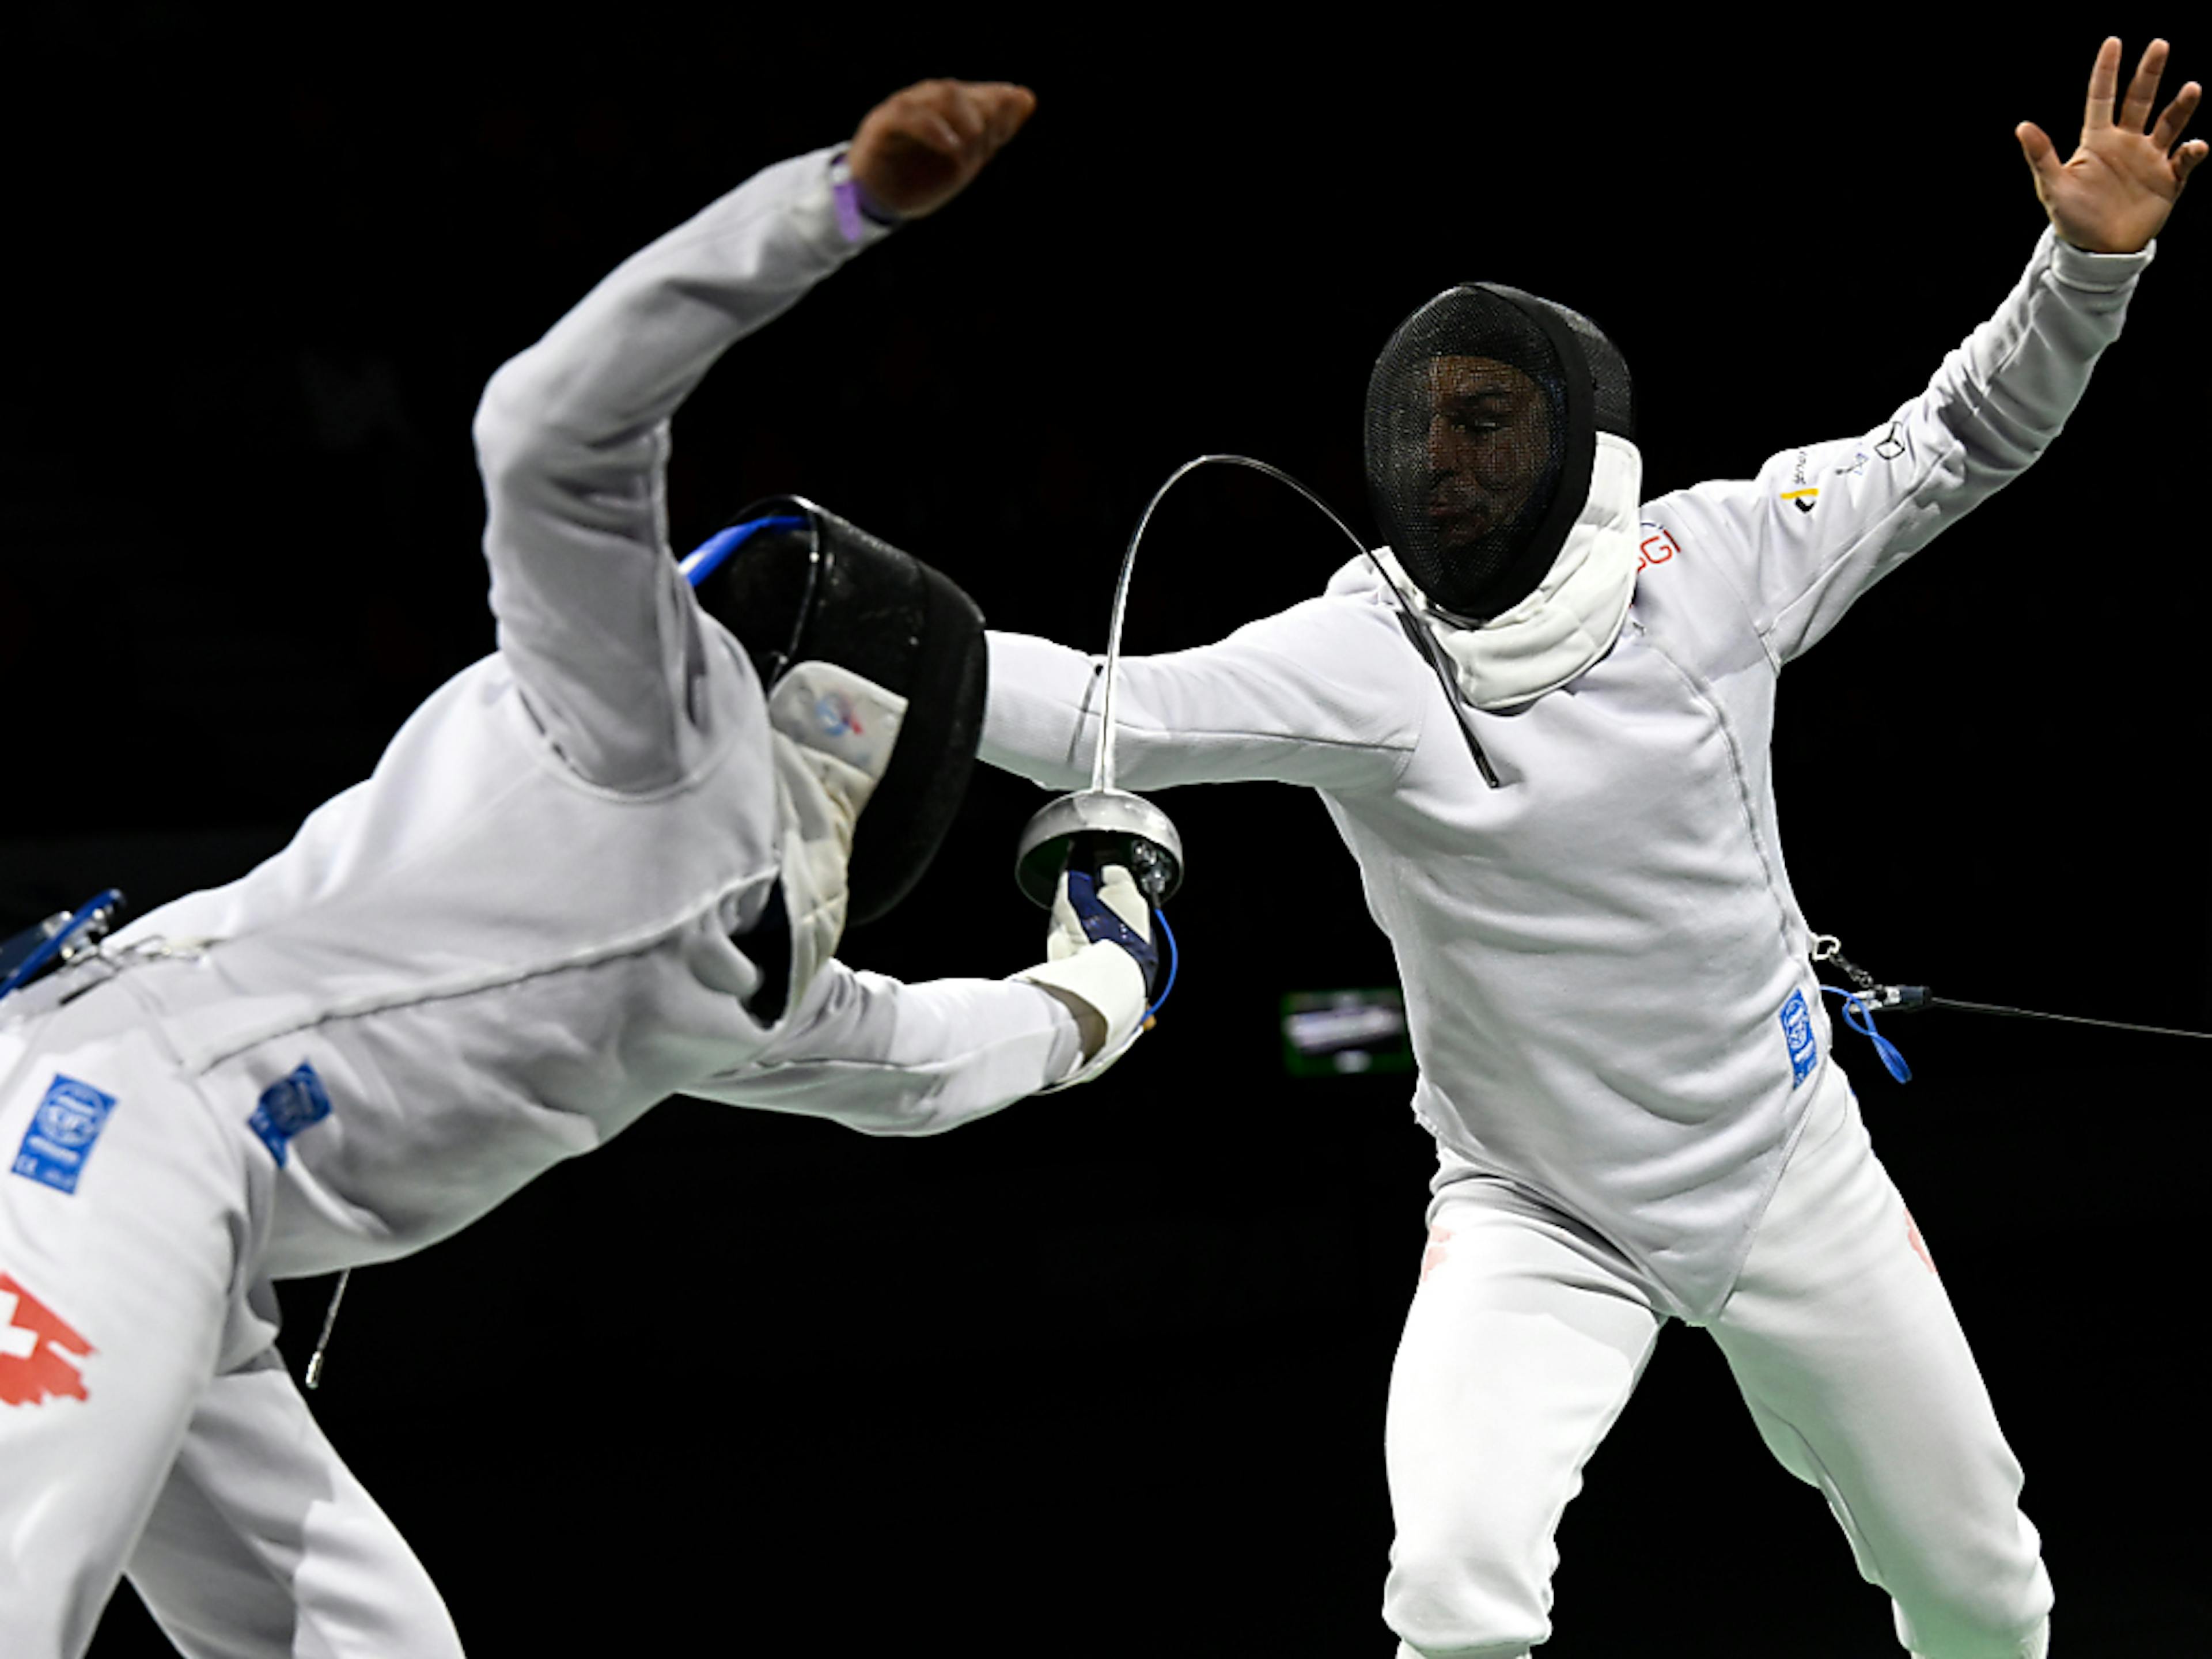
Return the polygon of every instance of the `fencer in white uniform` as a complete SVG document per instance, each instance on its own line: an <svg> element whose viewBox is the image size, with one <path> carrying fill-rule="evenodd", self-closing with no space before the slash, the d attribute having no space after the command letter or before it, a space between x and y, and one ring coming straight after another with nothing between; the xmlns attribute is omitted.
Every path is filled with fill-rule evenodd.
<svg viewBox="0 0 2212 1659"><path fill-rule="evenodd" d="M592 1150L674 1092L826 1117L872 1134L934 1134L1059 1081L1134 1024L1145 993L1133 956L1061 918L1048 963L1018 977L900 984L832 958L870 836L906 830L865 811L931 710L810 644L770 683L679 572L665 538L663 485L671 416L719 355L886 233L887 210L930 211L972 178L1034 102L1024 89L930 82L886 101L851 144L774 165L627 261L489 385L477 420L498 648L437 690L397 735L371 777L314 811L287 848L233 884L176 900L0 1005L0 1651L15 1659L82 1653L121 1572L182 1650L195 1656L442 1656L460 1650L441 1601L404 1545L321 1434L277 1356L272 1280L401 1256L455 1231L560 1160ZM1125 921L1146 925L1123 877Z"/></svg>
<svg viewBox="0 0 2212 1659"><path fill-rule="evenodd" d="M1259 779L1314 787L1358 863L1371 916L1394 945L1419 1071L1413 1109L1437 1142L1429 1241L1391 1382L1385 1449L1396 1532L1383 1611L1407 1659L1513 1659L1548 1638L1556 1525L1669 1320L1712 1334L1776 1457L1826 1494L1865 1576L1892 1596L1899 1639L1928 1659L2018 1659L2044 1651L2052 1595L2014 1461L1926 1246L1875 1154L1839 1065L1778 843L1768 755L1778 677L1875 582L2026 468L2058 434L2120 322L2196 146L2168 161L2193 93L2147 135L2157 66L2148 58L2121 124L2111 123L2118 42L2100 54L2104 135L2171 185L2162 199L2044 189L2052 221L2004 301L1893 415L1861 434L1779 452L1757 474L1643 501L1626 365L1588 319L1514 290L1468 284L1422 307L1393 337L1370 382L1368 479L1409 617L1366 558L1343 566L1322 594L1202 648L1122 661L1115 710L1118 781L1133 790ZM1085 782L1099 735L1103 663L1041 639L994 633L983 759L1054 789Z"/></svg>

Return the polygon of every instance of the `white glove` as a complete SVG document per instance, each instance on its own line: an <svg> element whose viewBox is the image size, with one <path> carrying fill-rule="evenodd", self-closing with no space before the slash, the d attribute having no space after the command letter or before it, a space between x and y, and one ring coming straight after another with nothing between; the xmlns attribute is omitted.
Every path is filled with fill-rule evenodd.
<svg viewBox="0 0 2212 1659"><path fill-rule="evenodd" d="M1115 1055L1135 1030L1149 1003L1150 981L1158 975L1158 956L1152 941L1149 905L1124 866L1104 865L1096 883L1084 872L1063 872L1058 884L1047 944L1048 961L1014 976L1074 1000L1096 1014L1097 1023L1078 1018L1085 1036L1085 1061Z"/></svg>

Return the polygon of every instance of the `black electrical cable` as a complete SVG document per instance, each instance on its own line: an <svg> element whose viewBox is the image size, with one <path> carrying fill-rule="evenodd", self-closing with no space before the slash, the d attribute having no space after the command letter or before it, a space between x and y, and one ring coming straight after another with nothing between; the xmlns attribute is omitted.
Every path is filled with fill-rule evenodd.
<svg viewBox="0 0 2212 1659"><path fill-rule="evenodd" d="M1932 995L1926 986L1881 984L1874 976L1843 956L1838 941L1832 936L1817 935L1811 957L1815 963L1833 962L1852 982L1854 989L1849 995L1871 1012L1905 1012L1943 1009L2010 1018L2034 1019L2137 1033L2212 1041L2212 1032L2050 1012Z"/></svg>
<svg viewBox="0 0 2212 1659"><path fill-rule="evenodd" d="M1899 992L1920 991L1921 996L1917 1001L1900 1001L1897 1006L1898 1012L1910 1012L1923 1008L1944 1008L2007 1017L2040 1019L2142 1033L2212 1040L2212 1032L2150 1025L2027 1010L1928 995L1923 987L1899 987Z"/></svg>

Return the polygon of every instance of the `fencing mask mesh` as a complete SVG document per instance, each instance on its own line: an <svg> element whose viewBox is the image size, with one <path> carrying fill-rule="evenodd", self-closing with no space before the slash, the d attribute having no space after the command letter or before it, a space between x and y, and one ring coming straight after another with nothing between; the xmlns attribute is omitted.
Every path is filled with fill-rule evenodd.
<svg viewBox="0 0 2212 1659"><path fill-rule="evenodd" d="M754 504L738 516L739 521L768 520L736 555L698 583L699 599L744 645L764 687L772 690L795 663L833 663L907 700L892 751L855 828L848 869L849 921L871 921L897 904L923 873L956 816L973 769L984 712L988 657L981 612L963 590L934 568L803 498L787 495Z"/></svg>
<svg viewBox="0 0 2212 1659"><path fill-rule="evenodd" d="M1566 308L1499 284L1463 284L1447 290L1413 312L1390 337L1370 375L1366 409L1365 456L1370 498L1379 526L1402 567L1438 610L1470 622L1486 622L1525 599L1545 578L1587 499L1599 430L1633 440L1632 386L1620 354L1591 322Z"/></svg>

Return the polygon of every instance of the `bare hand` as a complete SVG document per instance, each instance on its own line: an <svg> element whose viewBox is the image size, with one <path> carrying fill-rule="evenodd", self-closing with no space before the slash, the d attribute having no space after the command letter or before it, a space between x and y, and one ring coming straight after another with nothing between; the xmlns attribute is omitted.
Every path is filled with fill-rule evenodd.
<svg viewBox="0 0 2212 1659"><path fill-rule="evenodd" d="M2165 40L2153 40L2141 60L2116 119L2114 110L2123 44L2116 36L2102 42L2093 71L2078 149L2062 166L2051 139L2034 123L2022 122L2014 131L2034 177L2035 189L2060 237L2086 251L2134 253L2148 245L2163 226L2191 171L2203 160L2209 146L2201 138L2175 146L2201 98L2202 87L2193 81L2185 85L2150 128L2148 124L2169 50Z"/></svg>
<svg viewBox="0 0 2212 1659"><path fill-rule="evenodd" d="M919 218L934 211L963 190L1029 118L1037 102L1033 93L1018 85L933 80L910 86L877 106L863 120L848 151L848 163L855 182L871 200L906 219Z"/></svg>

